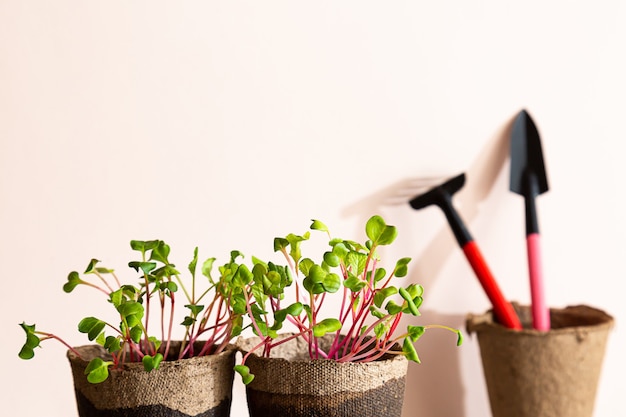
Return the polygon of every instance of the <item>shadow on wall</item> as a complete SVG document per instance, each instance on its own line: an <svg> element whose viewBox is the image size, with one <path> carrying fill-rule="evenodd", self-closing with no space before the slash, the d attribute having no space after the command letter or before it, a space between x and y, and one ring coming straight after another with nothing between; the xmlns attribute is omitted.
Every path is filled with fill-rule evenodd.
<svg viewBox="0 0 626 417"><path fill-rule="evenodd" d="M425 363L410 365L408 374L403 415L407 417L412 416L417 412L423 416L464 417L464 389L461 375L460 356L455 340L450 341L446 334L440 336L431 334L430 330L428 336L418 342L416 349ZM466 184L454 197L453 202L461 218L467 223L474 219L479 211L479 205L490 193L509 155L509 139L514 119L514 115L495 134L478 155L476 159L466 172ZM386 207L408 204L410 199L446 181L446 177L437 182L437 176L418 176L402 180L370 195L345 208L341 213L343 217L359 217L359 224L364 224L371 215L379 212ZM432 288L450 254L459 249L448 228L442 228L414 259L411 265L410 282L418 282ZM459 315L443 315L432 311L422 312L420 323L445 324L463 330L465 316Z"/></svg>
<svg viewBox="0 0 626 417"><path fill-rule="evenodd" d="M480 204L490 193L509 155L509 139L514 119L514 116L498 130L491 140L487 143L471 166L465 171L466 177L465 185L453 198L454 205L462 219L468 224L475 218L478 213ZM371 215L380 212L384 207L397 206L404 204L408 207L408 203L410 199L439 185L449 179L430 175L424 176L418 175L412 178L401 180L360 200L344 209L341 214L344 217L359 217L358 225L364 224ZM415 259L411 264L412 278L433 279L438 276L444 265L449 254L454 250L458 249L455 241L451 239L451 232L446 228L442 228ZM428 286L433 286L431 281Z"/></svg>

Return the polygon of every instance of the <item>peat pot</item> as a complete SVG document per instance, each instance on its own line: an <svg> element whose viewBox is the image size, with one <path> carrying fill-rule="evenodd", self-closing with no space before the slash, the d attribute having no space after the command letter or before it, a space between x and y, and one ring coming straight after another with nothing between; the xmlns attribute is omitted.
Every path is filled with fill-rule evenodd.
<svg viewBox="0 0 626 417"><path fill-rule="evenodd" d="M603 311L583 305L550 309L551 331L542 332L531 329L531 311L529 307L515 305L524 329L520 331L510 330L494 322L491 312L480 315L468 315L466 323L467 331L477 335L488 394L493 417L591 417L608 336L614 321L612 317Z"/></svg>
<svg viewBox="0 0 626 417"><path fill-rule="evenodd" d="M250 417L279 416L301 417L305 416L366 417L401 417L408 361L403 355L388 354L380 360L364 363L340 363L326 359L310 360L308 354L308 344L301 338L295 338L272 349L270 358L261 357L253 353L246 359L246 364L255 378L246 388ZM238 341L238 348L245 354L260 341L254 337ZM329 344L331 340L329 336L319 339L320 345Z"/></svg>
<svg viewBox="0 0 626 417"><path fill-rule="evenodd" d="M227 417L230 413L233 377L233 369L236 349L232 348L218 354L179 360L162 361L158 369L147 373L140 362L127 364L121 369L111 370L108 379L98 384L89 383L83 373L91 358L99 356L106 360L111 359L100 345L88 345L75 348L86 360L80 358L70 350L67 355L71 365L79 416L86 417Z"/></svg>

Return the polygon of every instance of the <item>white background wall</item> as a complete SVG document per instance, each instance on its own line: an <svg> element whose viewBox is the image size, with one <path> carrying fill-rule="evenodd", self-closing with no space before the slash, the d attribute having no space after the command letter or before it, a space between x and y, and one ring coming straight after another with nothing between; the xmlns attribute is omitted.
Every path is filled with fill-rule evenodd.
<svg viewBox="0 0 626 417"><path fill-rule="evenodd" d="M469 183L457 197L459 207L507 297L524 303L529 301L525 254L522 199L508 191L507 131L516 112L526 107L540 127L551 190L538 199L548 300L555 307L583 303L603 309L616 317L596 402L596 416L616 416L623 410L623 359L625 309L622 294L626 229L623 192L626 77L626 7L620 1L390 1L239 1L217 2L109 1L105 2L0 0L0 261L4 296L0 302L3 339L0 401L5 414L36 417L76 415L69 368L61 345L49 344L30 363L16 357L24 337L18 324L24 320L63 336L74 345L87 342L74 331L78 318L108 312L105 302L83 290L84 297L63 294L61 287L69 270L82 269L93 256L122 272L131 255L128 240L161 238L171 243L174 260L185 266L196 244L204 257L225 258L233 247L251 255L270 256L273 236L305 231L311 218L323 219L339 237L362 238L362 220L377 212L399 228L400 236L390 256L413 256L411 279L427 288L422 323L443 322L462 328L467 313L484 311L490 306L437 209L414 211L407 205L389 205L386 197L395 194L407 180L434 173L450 176L466 171ZM469 337L458 350L448 334L430 332L417 347L424 364L410 367L405 416L483 417L489 413L476 340ZM234 403L233 416L247 416L244 401ZM239 383L235 395L243 399Z"/></svg>

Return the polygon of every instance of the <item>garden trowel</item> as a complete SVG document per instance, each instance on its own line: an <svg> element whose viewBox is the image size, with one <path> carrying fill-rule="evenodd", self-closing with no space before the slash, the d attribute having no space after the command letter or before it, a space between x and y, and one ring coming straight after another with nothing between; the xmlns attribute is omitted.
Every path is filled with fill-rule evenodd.
<svg viewBox="0 0 626 417"><path fill-rule="evenodd" d="M514 123L511 134L510 147L511 166L510 171L510 190L523 196L525 200L527 252L532 305L533 328L542 331L548 331L550 327L550 320L549 309L546 304L543 280L538 221L535 198L548 190L548 186L539 133L532 119L526 111L522 110L518 115Z"/></svg>

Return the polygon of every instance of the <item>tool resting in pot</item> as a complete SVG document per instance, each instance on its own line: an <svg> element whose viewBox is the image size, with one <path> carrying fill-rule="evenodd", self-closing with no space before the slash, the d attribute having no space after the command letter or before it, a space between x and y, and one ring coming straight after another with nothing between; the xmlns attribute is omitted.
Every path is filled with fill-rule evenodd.
<svg viewBox="0 0 626 417"><path fill-rule="evenodd" d="M510 147L511 166L510 171L510 191L523 196L525 201L527 253L532 304L533 328L542 331L550 331L550 320L549 309L546 304L542 268L538 219L535 198L548 190L548 184L539 134L531 116L523 109L518 115L514 123L511 134Z"/></svg>
<svg viewBox="0 0 626 417"><path fill-rule="evenodd" d="M520 321L511 304L505 299L482 254L477 245L454 206L452 202L452 195L457 191L462 188L465 183L465 174L461 174L432 189L410 200L410 206L417 210L433 204L441 208L445 215L457 241L478 278L485 292L492 304L495 318L499 323L509 328L518 330L522 328Z"/></svg>

